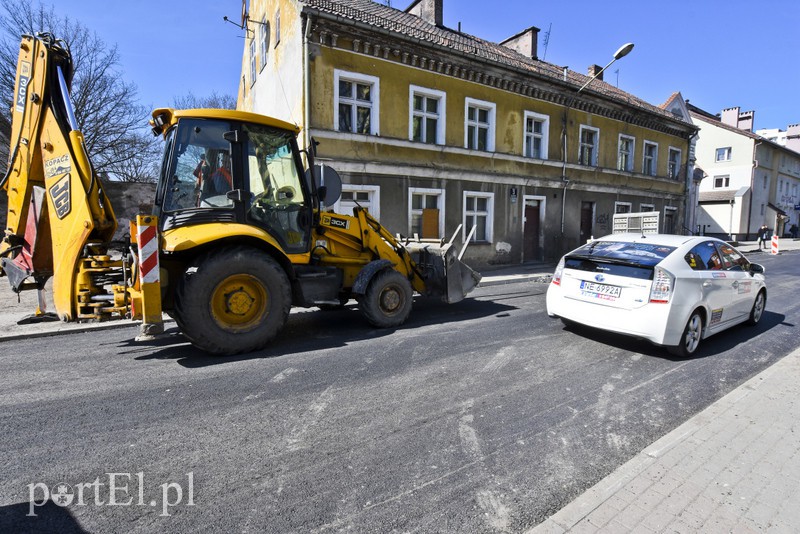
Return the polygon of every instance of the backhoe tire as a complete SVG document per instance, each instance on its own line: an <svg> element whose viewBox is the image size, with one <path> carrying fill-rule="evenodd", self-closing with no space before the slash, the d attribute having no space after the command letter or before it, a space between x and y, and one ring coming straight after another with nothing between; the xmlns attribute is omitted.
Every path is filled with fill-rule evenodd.
<svg viewBox="0 0 800 534"><path fill-rule="evenodd" d="M363 296L358 299L360 310L368 321L376 327L385 328L397 327L405 322L411 311L413 299L413 290L409 281L400 273L392 269L386 269L377 273L370 282Z"/></svg>
<svg viewBox="0 0 800 534"><path fill-rule="evenodd" d="M179 284L176 293L175 319L182 332L197 347L212 354L230 355L253 351L262 348L272 340L285 324L291 307L291 290L287 275L278 263L265 252L247 247L227 247L201 257L187 270Z"/></svg>

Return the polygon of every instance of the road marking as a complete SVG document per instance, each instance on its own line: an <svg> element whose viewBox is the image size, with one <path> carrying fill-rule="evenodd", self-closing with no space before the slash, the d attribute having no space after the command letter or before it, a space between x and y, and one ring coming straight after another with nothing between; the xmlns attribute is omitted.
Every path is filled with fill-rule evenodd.
<svg viewBox="0 0 800 534"><path fill-rule="evenodd" d="M478 492L477 497L478 503L486 514L488 523L495 529L502 531L507 531L509 527L509 522L510 510L496 492L486 490Z"/></svg>
<svg viewBox="0 0 800 534"><path fill-rule="evenodd" d="M318 396L316 400L309 405L306 411L302 416L299 424L293 427L287 440L289 450L294 451L301 449L304 445L302 441L303 437L312 426L316 425L319 420L322 413L330 403L333 397L332 390L333 386L329 386Z"/></svg>
<svg viewBox="0 0 800 534"><path fill-rule="evenodd" d="M489 360L483 368L482 372L495 372L501 369L509 363L513 357L513 353L505 348L498 350L496 355Z"/></svg>
<svg viewBox="0 0 800 534"><path fill-rule="evenodd" d="M466 414L460 418L458 431L462 449L464 452L474 460L478 460L483 458L477 434L471 424L474 420L474 416L471 414Z"/></svg>
<svg viewBox="0 0 800 534"><path fill-rule="evenodd" d="M295 368L290 367L285 369L273 377L269 382L275 383L279 383L286 379L289 376L293 374L298 372L299 370Z"/></svg>

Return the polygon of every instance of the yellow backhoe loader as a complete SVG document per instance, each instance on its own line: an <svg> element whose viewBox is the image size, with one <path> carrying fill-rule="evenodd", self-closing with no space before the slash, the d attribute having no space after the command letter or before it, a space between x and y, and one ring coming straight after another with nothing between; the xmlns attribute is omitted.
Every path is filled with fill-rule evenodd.
<svg viewBox="0 0 800 534"><path fill-rule="evenodd" d="M77 126L69 94L73 68L68 46L48 34L22 37L15 88L9 166L1 185L8 193L8 220L0 251L0 275L7 275L14 291L40 290L50 278L57 317L64 321L98 321L128 318L140 321L143 336L163 331L162 312L173 316L185 337L202 350L218 354L237 354L265 347L283 327L292 306L336 307L355 297L367 321L379 327L396 327L408 319L414 292L456 303L477 285L481 276L461 262L454 244L400 241L363 209L356 207L352 216L324 210L336 201L342 187L337 175L313 163L313 146L304 151L297 146L298 127L266 116L230 110L154 110L151 122L154 134L164 136L166 143L152 215L140 215L130 229L131 243L118 255L109 248L118 223L104 187L94 171Z"/></svg>

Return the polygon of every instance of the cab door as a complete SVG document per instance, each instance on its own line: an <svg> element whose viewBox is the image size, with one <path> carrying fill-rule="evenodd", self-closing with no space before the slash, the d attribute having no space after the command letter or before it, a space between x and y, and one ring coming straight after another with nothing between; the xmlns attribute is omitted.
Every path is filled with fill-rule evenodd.
<svg viewBox="0 0 800 534"><path fill-rule="evenodd" d="M310 248L311 226L313 209L309 187L304 176L295 137L293 132L258 124L244 123L242 127L244 141L243 145L246 182L246 211L247 223L262 228L278 241L285 252L297 254L308 252Z"/></svg>
<svg viewBox="0 0 800 534"><path fill-rule="evenodd" d="M700 284L701 300L709 311L709 315L706 326L714 330L733 318L732 301L732 286L735 281L726 270L721 256L714 241L709 240L696 245L685 258L690 266L696 273L696 281Z"/></svg>
<svg viewBox="0 0 800 534"><path fill-rule="evenodd" d="M724 265L725 271L731 281L730 287L731 301L731 319L740 319L744 316L749 315L755 296L756 286L750 273L750 265L746 258L731 246L726 243L716 243Z"/></svg>

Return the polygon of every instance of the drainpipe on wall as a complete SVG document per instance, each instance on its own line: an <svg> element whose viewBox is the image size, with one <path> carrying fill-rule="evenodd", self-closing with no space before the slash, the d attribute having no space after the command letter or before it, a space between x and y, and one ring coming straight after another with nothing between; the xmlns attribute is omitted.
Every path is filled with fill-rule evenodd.
<svg viewBox="0 0 800 534"><path fill-rule="evenodd" d="M562 121L562 169L561 178L563 186L562 193L561 227L561 239L564 240L565 226L565 202L567 189L569 182L566 173L568 154L567 150L568 148L568 112L574 102L575 97L571 97L564 111Z"/></svg>
<svg viewBox="0 0 800 534"><path fill-rule="evenodd" d="M303 71L304 75L303 86L303 139L303 148L307 148L310 146L311 138L309 131L310 129L310 72L309 49L308 45L312 20L310 16L306 15L305 20L305 26L303 40Z"/></svg>
<svg viewBox="0 0 800 534"><path fill-rule="evenodd" d="M685 201L684 228L689 231L690 235L695 235L696 225L696 208L698 203L698 199L694 182L694 164L692 160L692 156L693 152L692 147L694 141L698 136L697 132L689 136L687 147L688 152L686 166L686 196Z"/></svg>
<svg viewBox="0 0 800 534"><path fill-rule="evenodd" d="M756 159L757 147L763 143L759 141L754 144L753 151L753 155L752 159L753 161L751 173L750 191L750 195L747 218L746 235L745 239L749 239L750 235L751 216L753 204L753 199L755 192L755 184L756 170L759 166L758 160Z"/></svg>

